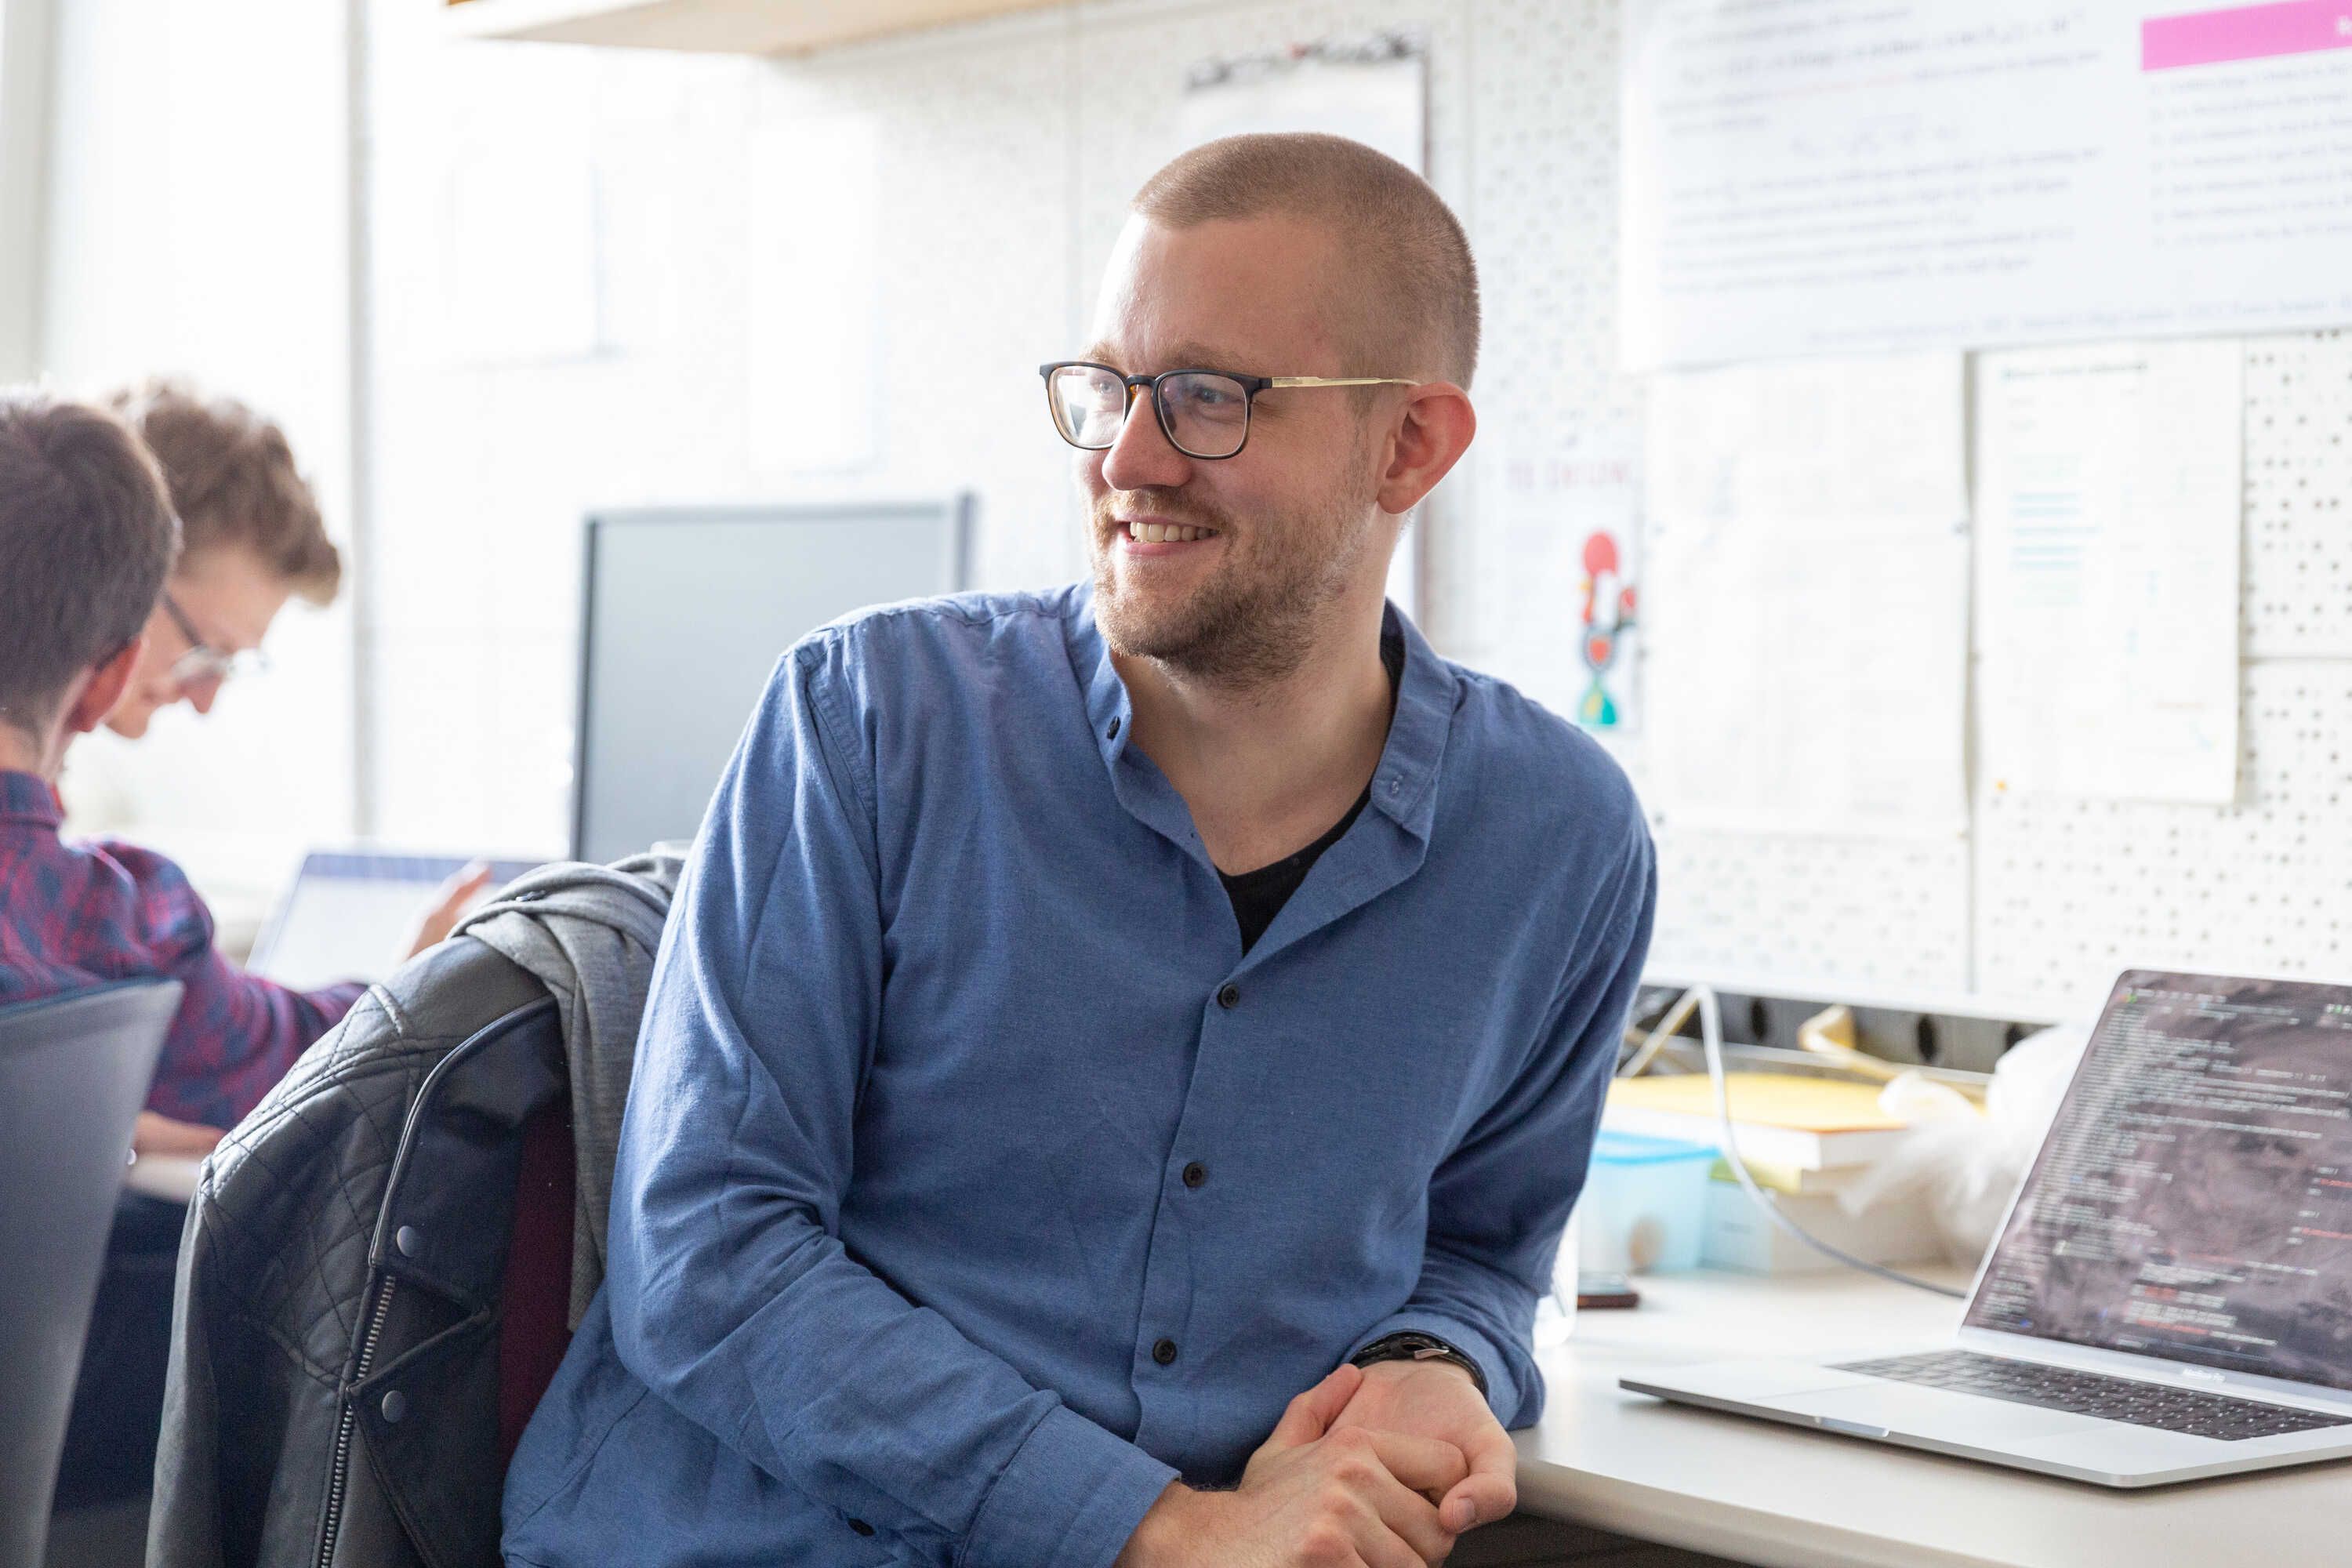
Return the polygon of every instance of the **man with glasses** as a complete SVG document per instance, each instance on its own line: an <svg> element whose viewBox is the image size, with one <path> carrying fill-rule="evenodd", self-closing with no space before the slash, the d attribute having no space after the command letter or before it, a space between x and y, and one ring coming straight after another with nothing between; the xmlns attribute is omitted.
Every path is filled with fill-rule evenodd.
<svg viewBox="0 0 2352 1568"><path fill-rule="evenodd" d="M158 710L180 700L206 716L228 682L257 677L270 668L263 639L290 598L327 606L339 593L343 567L339 550L327 534L319 503L278 424L236 399L205 394L181 380L152 378L112 393L105 403L131 426L157 460L182 527L183 549L148 620L138 662L105 725L125 740L142 739ZM472 868L443 887L417 914L406 952L420 952L444 938L488 883L487 869Z"/></svg>
<svg viewBox="0 0 2352 1568"><path fill-rule="evenodd" d="M226 681L266 668L261 645L278 614L292 596L323 606L335 599L342 577L340 553L326 533L319 505L278 426L236 400L205 395L183 382L156 379L118 391L107 400L154 453L183 527L183 551L147 626L144 650L124 697L107 719L109 727L130 740L143 736L156 710L180 700L206 714Z"/></svg>
<svg viewBox="0 0 2352 1568"><path fill-rule="evenodd" d="M1458 224L1418 176L1352 142L1282 135L1228 139L1184 155L1145 184L1108 270L1091 347L1044 367L1045 399L1086 497L1091 584L892 607L815 633L782 659L707 816L652 986L610 1211L609 1272L509 1472L506 1550L515 1564L804 1563L1038 1568L1433 1563L1516 1501L1507 1427L1541 1409L1528 1332L1585 1161L1652 921L1653 854L1630 788L1596 746L1507 687L1441 660L1382 593L1402 521L1469 446L1478 317L1474 266Z"/></svg>

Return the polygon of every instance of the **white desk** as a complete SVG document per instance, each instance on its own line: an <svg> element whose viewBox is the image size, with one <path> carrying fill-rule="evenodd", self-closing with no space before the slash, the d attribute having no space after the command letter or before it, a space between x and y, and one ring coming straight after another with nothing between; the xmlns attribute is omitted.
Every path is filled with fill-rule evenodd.
<svg viewBox="0 0 2352 1568"><path fill-rule="evenodd" d="M1736 1355L1882 1351L1930 1341L1958 1321L1960 1304L1852 1273L1765 1279L1704 1272L1639 1279L1643 1303L1634 1310L1580 1312L1570 1341L1540 1355L1550 1394L1541 1426L1518 1433L1520 1507L1535 1513L1772 1568L2130 1568L2246 1563L2275 1568L2352 1562L2352 1461L2124 1493L1661 1402L1615 1387L1624 1372ZM1934 1277L1965 1288L1966 1279L1944 1270Z"/></svg>

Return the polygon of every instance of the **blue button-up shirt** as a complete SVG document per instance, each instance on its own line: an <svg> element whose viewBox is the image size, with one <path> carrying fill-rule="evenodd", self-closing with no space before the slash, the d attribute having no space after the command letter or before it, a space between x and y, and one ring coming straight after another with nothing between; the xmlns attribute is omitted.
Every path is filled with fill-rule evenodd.
<svg viewBox="0 0 2352 1568"><path fill-rule="evenodd" d="M644 1022L611 1208L608 1278L526 1435L508 1479L506 1550L516 1563L1106 1568L1171 1479L1229 1484L1289 1400L1370 1341L1405 1328L1438 1334L1477 1361L1506 1425L1532 1423L1542 1405L1529 1330L1581 1173L1651 927L1654 856L1630 786L1595 744L1506 685L1440 660L1409 624L1393 719L1365 809L1244 955L1232 908L1181 795L1129 739L1132 710L1082 588L898 605L821 630L784 656L716 795L681 888Z"/></svg>

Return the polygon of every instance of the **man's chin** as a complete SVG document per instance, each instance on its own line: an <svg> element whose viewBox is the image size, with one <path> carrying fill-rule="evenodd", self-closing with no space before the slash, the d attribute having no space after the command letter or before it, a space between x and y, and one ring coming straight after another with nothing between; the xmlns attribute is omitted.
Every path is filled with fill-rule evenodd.
<svg viewBox="0 0 2352 1568"><path fill-rule="evenodd" d="M1097 578L1095 609L1096 622L1113 651L1125 657L1160 659L1180 658L1197 643L1199 616L1193 606L1169 595L1146 592L1111 579Z"/></svg>

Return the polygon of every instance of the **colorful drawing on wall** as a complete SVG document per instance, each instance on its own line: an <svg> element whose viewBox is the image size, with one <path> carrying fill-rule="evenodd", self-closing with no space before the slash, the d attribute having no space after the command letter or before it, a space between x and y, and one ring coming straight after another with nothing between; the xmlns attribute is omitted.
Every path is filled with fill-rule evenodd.
<svg viewBox="0 0 2352 1568"><path fill-rule="evenodd" d="M1581 557L1584 574L1580 626L1580 654L1590 679L1576 710L1576 722L1590 729L1619 729L1622 716L1613 688L1623 677L1612 678L1625 651L1628 637L1636 626L1636 590L1626 575L1624 557L1613 531L1594 531L1582 542Z"/></svg>
<svg viewBox="0 0 2352 1568"><path fill-rule="evenodd" d="M1571 422L1533 421L1480 433L1476 546L1468 574L1474 586L1455 612L1460 624L1476 628L1475 642L1465 637L1462 655L1591 733L1626 736L1641 726L1638 668L1643 655L1636 615L1643 557L1638 483L1641 446L1637 426L1623 418L1594 418Z"/></svg>

